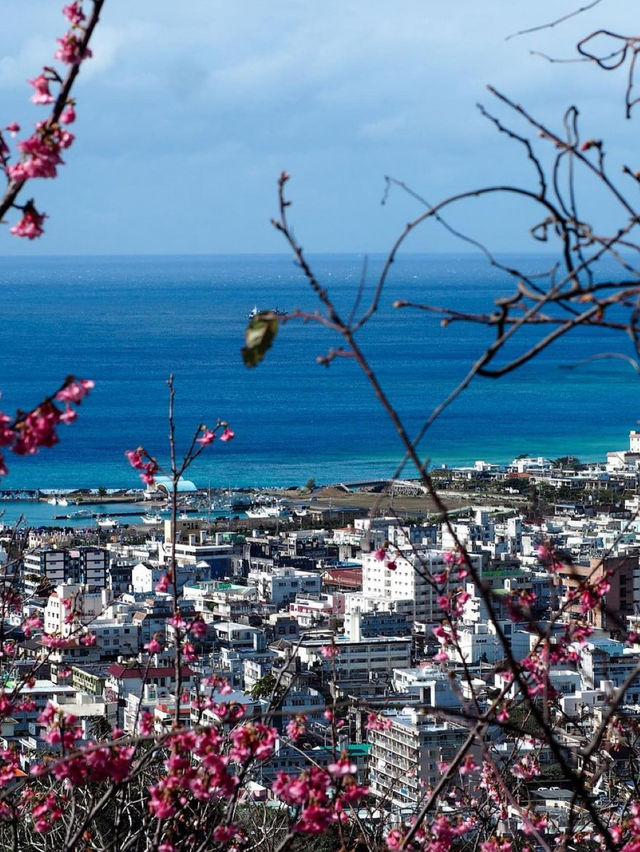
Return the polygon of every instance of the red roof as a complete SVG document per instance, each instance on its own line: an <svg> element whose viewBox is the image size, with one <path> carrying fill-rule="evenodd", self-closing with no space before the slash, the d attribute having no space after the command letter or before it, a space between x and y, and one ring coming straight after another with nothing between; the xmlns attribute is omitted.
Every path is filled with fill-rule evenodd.
<svg viewBox="0 0 640 852"><path fill-rule="evenodd" d="M324 583L330 585L342 585L357 589L361 588L362 584L362 568L356 568L348 569L344 568L342 569L333 569L327 572L324 577Z"/></svg>

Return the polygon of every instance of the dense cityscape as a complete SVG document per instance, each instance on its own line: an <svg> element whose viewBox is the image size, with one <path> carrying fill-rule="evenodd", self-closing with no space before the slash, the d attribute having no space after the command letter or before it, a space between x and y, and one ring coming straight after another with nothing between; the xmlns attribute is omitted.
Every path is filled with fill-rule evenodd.
<svg viewBox="0 0 640 852"><path fill-rule="evenodd" d="M16 643L16 653L3 675L6 693L18 685L23 702L2 725L2 747L18 753L22 773L54 754L46 708L70 717L81 729L75 745L91 741L102 723L133 736L151 728L160 737L174 726L224 725L226 712L241 707L244 719L260 719L270 712L280 736L267 759L255 761L241 778L246 807L265 807L281 774L304 773L310 756L318 767L334 763L337 746L368 793L369 806L387 826L401 825L414 814L465 741L469 726L463 718L471 700L484 713L498 696L517 707L517 692L504 650L518 663L531 658L543 637L552 642L579 625L581 639L572 634L571 653L546 663L540 692L570 766L584 759L590 795L599 808L611 810L627 800L637 767L630 740L640 717L640 522L640 433L631 432L629 450L608 453L605 463L584 465L573 459L519 458L508 465L477 463L469 468L444 468L433 473L451 493L473 495L474 501L451 511L447 523L430 516L406 518L399 511L372 517L349 507L346 486L340 526L335 509L317 503L312 482L276 529L258 528L259 519L283 513L263 498L237 530L211 532L211 523L183 512L173 521L149 513L143 526L103 529L103 543L96 544L95 531L42 529L4 534L6 579L22 601L5 619L5 638ZM538 738L532 721L528 734L492 726L486 731L497 766L526 781L530 812L553 820L554 831L566 831L572 789L548 744ZM583 758L582 746L602 723L603 713L621 689L618 738L606 738L597 752ZM175 564L179 623L192 625L177 666L174 598L166 580L169 563ZM425 488L417 482L394 480L366 487L396 498L419 497ZM505 805L500 828L510 836L525 828L521 808ZM193 484L183 481L177 499L183 509L193 505ZM464 757L471 772L483 759L476 746ZM584 604L585 589L598 589L601 597L592 607ZM456 542L463 543L472 571L466 569ZM146 495L157 500L162 494L154 484ZM201 699L211 693L216 701L203 705Z"/></svg>

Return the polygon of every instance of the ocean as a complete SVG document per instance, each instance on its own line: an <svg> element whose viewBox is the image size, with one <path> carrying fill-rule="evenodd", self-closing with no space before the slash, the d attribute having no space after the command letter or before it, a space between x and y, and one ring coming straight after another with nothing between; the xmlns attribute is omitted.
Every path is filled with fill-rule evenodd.
<svg viewBox="0 0 640 852"><path fill-rule="evenodd" d="M71 373L96 381L95 391L82 405L76 423L61 429L59 445L30 458L9 457L10 473L0 484L4 489L136 487L140 480L124 459L124 450L143 445L164 464L167 460L167 376L174 373L179 444L184 448L197 424L228 420L237 435L233 442L212 444L187 475L200 487L303 485L312 478L321 483L392 476L402 453L396 434L354 362L338 357L327 369L315 360L340 343L330 331L313 322L292 321L283 326L264 362L249 371L239 356L250 309L315 310L320 307L290 256L244 256L0 258L3 360L0 369L1 409L9 413L34 405ZM630 352L626 339L601 329L578 329L530 364L500 380L477 379L429 431L420 448L433 465L470 463L477 459L508 461L520 453L555 457L572 453L585 460L602 459L607 451L628 446L628 431L638 425L640 380L623 362L597 360L569 372L561 367L589 355L613 349ZM412 434L466 372L491 338L483 326L458 323L442 328L438 319L419 311L393 310L393 301L402 298L474 311L490 311L494 296L509 293L513 284L479 257L468 255L405 255L395 263L379 310L357 338ZM325 255L311 258L318 277L347 314L362 278L363 257ZM363 304L370 297L381 257L368 258ZM545 268L544 258L518 258L529 271Z"/></svg>

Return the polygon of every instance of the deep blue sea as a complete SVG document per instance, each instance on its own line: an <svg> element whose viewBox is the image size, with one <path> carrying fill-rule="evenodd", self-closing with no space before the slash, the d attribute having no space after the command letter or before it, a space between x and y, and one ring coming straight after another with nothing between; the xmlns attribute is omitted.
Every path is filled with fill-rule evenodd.
<svg viewBox="0 0 640 852"><path fill-rule="evenodd" d="M1 408L9 413L34 405L69 373L96 380L96 391L83 403L77 422L62 429L59 445L32 458L9 458L10 474L0 484L5 488L137 487L139 480L124 458L124 450L142 445L164 462L167 457L167 376L174 373L179 437L184 444L197 424L228 420L237 438L226 446L215 442L188 475L199 486L302 485L311 477L323 483L391 475L402 453L396 434L353 361L338 358L326 369L315 360L340 342L325 328L298 321L286 323L263 364L249 371L239 357L248 314L252 307L313 310L320 307L290 256L152 257L0 258L0 308L2 317ZM554 345L533 363L498 381L478 379L427 433L420 450L435 464L472 462L477 459L506 461L523 452L552 457L572 453L584 459L600 459L607 450L624 448L640 414L640 379L622 362L598 361L568 372L560 367L597 352L629 348L608 331L580 330ZM411 433L415 433L428 413L460 380L491 338L482 325L454 324L442 329L438 319L419 311L393 310L392 303L400 298L453 306L460 310L490 311L494 296L510 292L513 284L479 257L406 255L395 263L378 312L358 338ZM319 278L347 314L362 276L362 256L312 257ZM369 258L363 302L369 298L381 258ZM525 258L521 262L530 271L547 267L543 259Z"/></svg>

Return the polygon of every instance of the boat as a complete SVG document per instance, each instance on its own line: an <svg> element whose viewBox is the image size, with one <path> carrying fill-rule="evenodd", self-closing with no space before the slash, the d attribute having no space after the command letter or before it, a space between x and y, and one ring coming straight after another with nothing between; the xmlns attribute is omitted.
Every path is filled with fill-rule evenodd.
<svg viewBox="0 0 640 852"><path fill-rule="evenodd" d="M258 309L257 305L254 306L247 316L250 321L260 314L272 314L276 316L286 316L287 312L283 310L278 308L266 309Z"/></svg>
<svg viewBox="0 0 640 852"><path fill-rule="evenodd" d="M256 519L275 518L279 518L286 514L286 510L281 505L263 505L248 507L245 511L247 517Z"/></svg>
<svg viewBox="0 0 640 852"><path fill-rule="evenodd" d="M92 512L87 509L79 509L72 514L71 518L88 518L92 517Z"/></svg>
<svg viewBox="0 0 640 852"><path fill-rule="evenodd" d="M107 517L97 518L97 524L100 528L105 529L112 529L116 528L119 524L117 520Z"/></svg>
<svg viewBox="0 0 640 852"><path fill-rule="evenodd" d="M63 497L54 495L46 499L47 504L53 505L68 506L69 504L67 499Z"/></svg>
<svg viewBox="0 0 640 852"><path fill-rule="evenodd" d="M160 514L151 514L149 513L142 516L141 515L141 519L144 524L151 525L155 525L163 523L163 519L164 520Z"/></svg>

